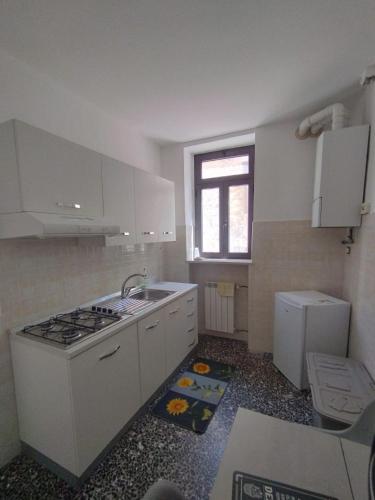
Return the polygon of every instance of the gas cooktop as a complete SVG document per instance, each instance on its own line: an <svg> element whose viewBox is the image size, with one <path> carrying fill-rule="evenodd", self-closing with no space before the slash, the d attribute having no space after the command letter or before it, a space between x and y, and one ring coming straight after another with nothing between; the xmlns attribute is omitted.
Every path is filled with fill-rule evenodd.
<svg viewBox="0 0 375 500"><path fill-rule="evenodd" d="M77 309L71 312L55 316L44 322L28 326L23 329L23 333L35 336L45 340L61 344L66 347L76 342L93 333L97 332L118 321L122 318L121 315L111 309L107 309L103 312L86 309Z"/></svg>

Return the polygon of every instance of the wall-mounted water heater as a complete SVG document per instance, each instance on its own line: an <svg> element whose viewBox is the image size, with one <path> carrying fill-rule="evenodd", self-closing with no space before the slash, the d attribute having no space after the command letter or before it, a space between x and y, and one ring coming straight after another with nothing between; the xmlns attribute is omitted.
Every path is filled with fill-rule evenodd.
<svg viewBox="0 0 375 500"><path fill-rule="evenodd" d="M353 126L322 132L317 141L315 169L314 191L312 213L312 227L350 227L361 226L361 205L363 200L366 170L368 142L369 138L369 125Z"/></svg>

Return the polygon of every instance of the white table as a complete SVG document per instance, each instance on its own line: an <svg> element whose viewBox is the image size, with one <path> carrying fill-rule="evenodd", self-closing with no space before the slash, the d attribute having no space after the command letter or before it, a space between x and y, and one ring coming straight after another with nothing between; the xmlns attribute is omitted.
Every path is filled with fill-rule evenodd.
<svg viewBox="0 0 375 500"><path fill-rule="evenodd" d="M367 500L367 470L371 448L329 435L315 428L288 422L251 411L240 408L237 413L210 498L214 500L230 500L232 496L232 487L233 471L239 471L329 496L342 500Z"/></svg>

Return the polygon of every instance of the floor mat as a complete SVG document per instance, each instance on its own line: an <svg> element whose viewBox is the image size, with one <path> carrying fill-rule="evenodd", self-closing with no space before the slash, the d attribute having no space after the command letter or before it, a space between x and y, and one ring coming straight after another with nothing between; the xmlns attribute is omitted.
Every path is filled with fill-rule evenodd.
<svg viewBox="0 0 375 500"><path fill-rule="evenodd" d="M174 386L157 402L152 411L154 415L198 433L204 433L208 426L234 372L234 367L230 365L203 358L197 358L190 365L188 369L179 378Z"/></svg>

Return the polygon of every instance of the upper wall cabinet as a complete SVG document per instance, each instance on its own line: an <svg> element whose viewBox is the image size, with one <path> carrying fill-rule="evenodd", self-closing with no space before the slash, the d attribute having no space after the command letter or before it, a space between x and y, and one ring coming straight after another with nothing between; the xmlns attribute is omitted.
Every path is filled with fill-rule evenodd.
<svg viewBox="0 0 375 500"><path fill-rule="evenodd" d="M118 161L102 156L102 163L103 200L104 212L104 216L109 217L120 225L122 235L107 238L107 243L111 245L135 244L136 240L135 217L134 190L134 173L135 169Z"/></svg>
<svg viewBox="0 0 375 500"><path fill-rule="evenodd" d="M154 242L158 241L158 229L159 219L158 215L159 209L158 203L159 199L157 195L156 177L149 173L141 170L135 170L135 206L136 222L137 242L140 243Z"/></svg>
<svg viewBox="0 0 375 500"><path fill-rule="evenodd" d="M363 125L324 132L320 136L317 142L315 172L313 209L312 214L312 227L352 227L361 225L361 206L363 199L366 169L369 129L369 125Z"/></svg>
<svg viewBox="0 0 375 500"><path fill-rule="evenodd" d="M116 236L106 237L106 244L113 245L170 241L175 239L175 216L174 183L155 175L129 166L37 128L16 120L10 120L0 125L0 214L4 220L0 221L1 237L14 237L29 236L30 232L25 230L24 212L38 212L38 217L47 216L55 221L38 220L38 230L35 234L67 236L74 234L97 234L101 235L116 234ZM48 222L51 230L47 231L45 227ZM44 224L42 233L39 226ZM119 226L122 234L118 236ZM89 230L86 230L85 221Z"/></svg>
<svg viewBox="0 0 375 500"><path fill-rule="evenodd" d="M135 194L136 222L137 242L140 243L175 240L174 203L174 183L167 180L150 174L141 170L135 170Z"/></svg>
<svg viewBox="0 0 375 500"><path fill-rule="evenodd" d="M166 179L158 177L157 180L156 187L158 195L158 204L160 216L158 222L158 241L176 241L175 204L174 183Z"/></svg>
<svg viewBox="0 0 375 500"><path fill-rule="evenodd" d="M1 184L7 186L0 198L0 213L30 211L57 214L69 214L99 216L103 215L103 207L101 183L101 160L100 155L90 150L37 128L16 120L12 120L0 125L0 151L1 171L0 178Z"/></svg>

